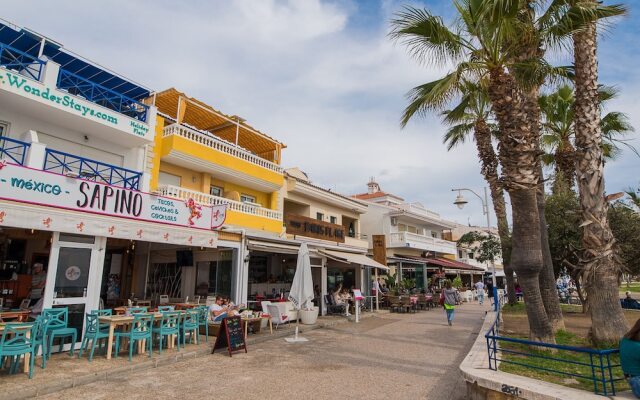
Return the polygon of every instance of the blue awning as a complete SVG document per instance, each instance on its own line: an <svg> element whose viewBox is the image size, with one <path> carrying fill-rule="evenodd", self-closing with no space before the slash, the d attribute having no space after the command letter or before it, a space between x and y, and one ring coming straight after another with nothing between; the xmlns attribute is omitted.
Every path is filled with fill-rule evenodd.
<svg viewBox="0 0 640 400"><path fill-rule="evenodd" d="M27 29L14 26L0 20L0 43L8 45L34 57L38 57L43 39L45 43L42 53L47 58L59 64L63 69L135 100L140 100L149 96L149 89L124 78L65 49L59 44Z"/></svg>

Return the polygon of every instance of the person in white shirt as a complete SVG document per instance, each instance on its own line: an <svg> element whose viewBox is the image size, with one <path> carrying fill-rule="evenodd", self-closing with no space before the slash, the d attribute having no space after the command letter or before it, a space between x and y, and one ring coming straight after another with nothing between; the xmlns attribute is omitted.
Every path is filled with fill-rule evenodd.
<svg viewBox="0 0 640 400"><path fill-rule="evenodd" d="M224 299L220 296L216 296L216 299L214 303L210 305L209 309L210 319L213 322L219 322L228 316L229 308L228 306L223 306Z"/></svg>
<svg viewBox="0 0 640 400"><path fill-rule="evenodd" d="M484 300L484 284L481 279L480 281L479 281L475 283L475 287L477 292L477 297L480 305L482 305Z"/></svg>

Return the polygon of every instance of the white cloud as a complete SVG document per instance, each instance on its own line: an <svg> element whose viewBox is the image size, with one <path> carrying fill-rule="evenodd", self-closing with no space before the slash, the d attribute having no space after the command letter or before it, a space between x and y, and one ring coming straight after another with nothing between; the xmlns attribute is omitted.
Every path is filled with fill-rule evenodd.
<svg viewBox="0 0 640 400"><path fill-rule="evenodd" d="M241 115L259 129L289 144L283 155L285 167L298 166L307 171L315 182L346 194L364 191L368 176L377 176L384 190L394 192L408 200L421 202L446 216L461 222L483 223L480 204L472 199L468 209L460 212L451 205L453 186L466 186L480 190L483 185L472 142L449 153L440 141L444 130L435 116L411 124L401 131L398 122L405 103L404 94L412 87L436 78L443 72L425 68L408 58L404 49L391 43L386 36L390 14L400 5L385 2L381 5L371 2L278 1L274 0L185 2L164 1L110 2L97 11L96 7L78 7L77 1L33 1L23 0L3 9L4 17L54 38L73 50L155 90L161 90L173 86L228 113ZM383 21L366 28L352 26L366 7L377 7ZM437 5L443 13L446 6Z"/></svg>

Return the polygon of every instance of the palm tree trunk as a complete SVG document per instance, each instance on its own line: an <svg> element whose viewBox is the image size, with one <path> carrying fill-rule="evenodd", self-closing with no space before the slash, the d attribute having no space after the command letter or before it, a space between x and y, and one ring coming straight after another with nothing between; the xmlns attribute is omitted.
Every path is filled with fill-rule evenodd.
<svg viewBox="0 0 640 400"><path fill-rule="evenodd" d="M535 165L538 183L536 190L536 197L540 230L540 237L543 265L539 276L540 288L545 310L554 333L561 329L564 329L564 322L557 289L548 235L548 230L545 213L544 176L542 166L540 143L541 133L540 124L541 118L541 114L538 101L539 95L539 86L534 86L524 94L525 109L529 123L531 134L535 139L535 148L538 154L535 161Z"/></svg>
<svg viewBox="0 0 640 400"><path fill-rule="evenodd" d="M539 277L543 264L540 234L540 223L538 213L536 194L538 183L538 174L536 169L538 154L536 146L537 137L532 137L524 105L523 97L513 77L503 70L495 68L490 71L489 94L500 129L499 142L499 158L503 169L504 185L510 196L512 206L513 226L511 264L517 275L523 291L530 330L530 339L551 342L555 341L552 328L546 313L540 290Z"/></svg>
<svg viewBox="0 0 640 400"><path fill-rule="evenodd" d="M498 234L500 239L503 264L506 280L508 303L512 305L517 303L517 298L515 292L515 284L513 274L513 270L510 266L511 244L511 239L508 224L503 188L499 181L498 169L499 161L493 147L491 130L489 126L483 119L477 121L474 127L474 132L475 140L481 164L481 171L490 188L491 197L497 220Z"/></svg>
<svg viewBox="0 0 640 400"><path fill-rule="evenodd" d="M619 301L618 289L623 266L616 252L615 240L607 220L608 205L604 196L604 163L601 145L600 116L597 80L597 40L595 24L590 24L586 29L574 34L575 79L576 93L574 107L575 141L576 149L576 174L583 219L583 230L582 245L584 250L581 259L583 282L587 295L592 324L591 337L595 343L602 344L617 342L627 330L628 326Z"/></svg>
<svg viewBox="0 0 640 400"><path fill-rule="evenodd" d="M570 137L563 137L561 142L558 147L554 156L556 167L557 178L562 179L566 184L566 188L573 188L575 179L575 150L569 138Z"/></svg>

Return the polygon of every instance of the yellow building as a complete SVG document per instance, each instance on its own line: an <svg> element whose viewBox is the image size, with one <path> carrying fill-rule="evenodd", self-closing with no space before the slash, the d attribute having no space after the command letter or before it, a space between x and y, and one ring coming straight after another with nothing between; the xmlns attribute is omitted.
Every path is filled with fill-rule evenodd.
<svg viewBox="0 0 640 400"><path fill-rule="evenodd" d="M201 204L227 204L226 227L242 228L274 234L280 234L283 228L282 199L279 193L284 184L284 173L280 165L281 152L285 145L250 126L240 117L227 115L200 101L171 88L153 95L148 101L158 108L155 143L148 157L151 173L150 189L164 196L185 199L191 198Z"/></svg>

